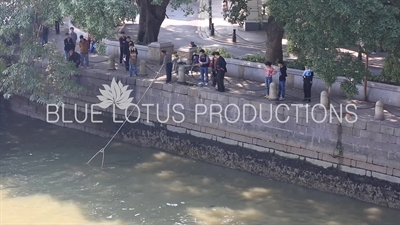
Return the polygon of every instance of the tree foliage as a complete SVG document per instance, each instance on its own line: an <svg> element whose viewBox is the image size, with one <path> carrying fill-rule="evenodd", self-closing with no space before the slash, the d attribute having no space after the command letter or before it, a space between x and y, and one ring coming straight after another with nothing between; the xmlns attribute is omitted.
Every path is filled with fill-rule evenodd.
<svg viewBox="0 0 400 225"><path fill-rule="evenodd" d="M50 43L48 45L42 46L40 42L40 25L54 25L54 21L62 16L59 7L59 2L55 0L44 0L38 1L21 0L17 1L3 1L0 10L0 56L6 67L3 67L0 72L0 92L7 98L15 94L29 94L31 100L44 103L49 102L56 103L60 103L65 95L74 96L82 89L70 77L77 72L72 64L65 61L64 57L54 44Z"/></svg>
<svg viewBox="0 0 400 225"><path fill-rule="evenodd" d="M68 0L59 0L63 16L71 16L71 18L75 24L92 35L97 39L100 40L104 38L108 38L115 37L115 27L122 24L126 21L131 21L139 14L139 8L134 0L92 0L88 1L84 0L76 0L72 1Z"/></svg>
<svg viewBox="0 0 400 225"><path fill-rule="evenodd" d="M342 89L350 96L357 93L349 93L357 90L354 85L361 82L360 78L369 72L358 62L354 61L350 55L339 51L339 47L361 45L364 52L368 53L381 46L386 50L394 48L400 35L400 20L399 13L400 1L389 0L355 0L351 1L333 0L266 0L266 16L259 19L267 19L266 30L267 34L266 59L272 61L278 58L276 54L281 54L280 49L276 46L281 44L281 30L289 41L288 46L289 51L298 57L300 61L312 68L324 81L328 87L332 86L339 76L345 76L346 80ZM246 0L232 0L231 12L227 15L231 23L243 24L249 14L249 9Z"/></svg>
<svg viewBox="0 0 400 225"><path fill-rule="evenodd" d="M362 81L360 78L369 72L358 62L354 61L349 54L344 54L338 48L345 46L355 46L360 43L365 52L370 52L381 44L387 48L392 48L396 40L400 33L400 24L398 18L399 13L398 8L392 5L384 3L378 0L353 0L355 1L328 0L293 0L289 1L277 0L269 0L268 4L269 12L285 25L284 28L286 37L289 41L289 50L310 66L324 81L330 89L338 76L346 76L346 82L342 85L342 89L349 97L357 93L356 84Z"/></svg>
<svg viewBox="0 0 400 225"><path fill-rule="evenodd" d="M394 51L390 52L389 55L385 58L384 63L384 72L385 78L392 82L396 84L400 84L400 50L398 46Z"/></svg>
<svg viewBox="0 0 400 225"><path fill-rule="evenodd" d="M283 28L283 24L275 19L275 16L266 14L267 15L258 15L261 24L266 27L266 37L267 37L265 41L266 45L266 52L264 57L266 61L276 62L283 59L283 55L282 42L284 32ZM243 25L250 14L250 8L248 7L247 0L229 0L230 5L228 13L224 14L224 16L230 23L235 24ZM265 13L267 11L264 9ZM263 22L266 21L266 23Z"/></svg>
<svg viewBox="0 0 400 225"><path fill-rule="evenodd" d="M69 16L78 26L89 33L98 40L105 38L115 37L116 32L115 27L135 18L139 12L143 14L141 18L142 23L139 32L144 33L143 37L147 37L146 42L156 41L158 36L161 25L165 17L166 7L170 4L175 9L182 7L189 13L194 11L190 4L195 0L93 0L89 1L77 0L40 0L36 1L22 0L15 1L7 0L1 2L0 13L0 70L0 90L6 98L16 94L31 94L31 100L42 102L62 102L62 96L76 96L82 88L74 82L71 76L77 72L71 63L66 62L63 56L54 43L43 47L40 42L41 25L53 27L55 21ZM45 68L37 68L38 64L45 65Z"/></svg>

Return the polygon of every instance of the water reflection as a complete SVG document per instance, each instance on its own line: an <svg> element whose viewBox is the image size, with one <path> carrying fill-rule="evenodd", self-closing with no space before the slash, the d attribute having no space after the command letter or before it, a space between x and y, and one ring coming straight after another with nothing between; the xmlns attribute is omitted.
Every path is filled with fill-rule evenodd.
<svg viewBox="0 0 400 225"><path fill-rule="evenodd" d="M311 190L219 167L193 161L150 149L136 147L125 143L115 142L107 149L105 169L99 169L100 158L92 161L91 167L84 164L107 140L80 132L57 127L16 115L2 112L0 136L0 183L2 191L1 198L1 224L97 224L136 225L140 224L159 225L197 224L210 225L234 224L261 225L267 224L282 225L312 224L325 225L347 224L358 225L399 224L399 211L379 207L347 198Z"/></svg>

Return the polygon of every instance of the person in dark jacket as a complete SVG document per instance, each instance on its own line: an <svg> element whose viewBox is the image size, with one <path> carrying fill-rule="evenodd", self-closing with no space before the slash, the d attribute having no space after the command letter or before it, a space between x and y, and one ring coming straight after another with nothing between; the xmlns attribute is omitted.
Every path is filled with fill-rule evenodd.
<svg viewBox="0 0 400 225"><path fill-rule="evenodd" d="M130 52L129 47L130 49L130 44L133 43L131 40L130 36L127 36L124 43L123 52L124 56L125 64L126 71L129 71Z"/></svg>
<svg viewBox="0 0 400 225"><path fill-rule="evenodd" d="M73 62L75 64L76 68L80 68L79 67L81 63L81 58L80 54L76 52L72 49L69 52L69 57L68 61Z"/></svg>
<svg viewBox="0 0 400 225"><path fill-rule="evenodd" d="M119 60L121 67L123 64L124 48L124 47L126 40L125 34L123 30L122 32L121 30L119 40L120 52L120 56Z"/></svg>
<svg viewBox="0 0 400 225"><path fill-rule="evenodd" d="M219 92L223 92L225 91L224 82L224 77L227 70L226 66L227 64L224 58L222 56L221 57L219 52L215 52L215 56L217 59L217 64L216 69L217 67L217 89Z"/></svg>
<svg viewBox="0 0 400 225"><path fill-rule="evenodd" d="M61 34L60 33L60 22L61 21L57 20L55 22L55 30L57 35Z"/></svg>
<svg viewBox="0 0 400 225"><path fill-rule="evenodd" d="M303 73L303 83L304 97L303 101L311 102L311 90L314 73L312 70L306 67L305 71Z"/></svg>
<svg viewBox="0 0 400 225"><path fill-rule="evenodd" d="M212 61L211 65L212 71L212 86L215 87L216 87L217 83L217 60L218 60L215 55L215 52L213 52L212 55Z"/></svg>
<svg viewBox="0 0 400 225"><path fill-rule="evenodd" d="M163 58L163 63L159 71L161 71L165 66L166 74L166 82L167 84L171 82L172 76L172 55L165 50L163 50L161 51L161 55Z"/></svg>
<svg viewBox="0 0 400 225"><path fill-rule="evenodd" d="M48 43L49 28L45 25L43 25L42 30L42 45L44 45Z"/></svg>
<svg viewBox="0 0 400 225"><path fill-rule="evenodd" d="M278 62L279 70L279 89L278 96L281 101L285 99L285 88L287 73L287 69L282 60Z"/></svg>
<svg viewBox="0 0 400 225"><path fill-rule="evenodd" d="M69 33L66 33L65 36L66 38L64 40L64 49L66 60L70 59L69 58L69 54L70 50L74 50L75 46L75 45L72 39L70 38Z"/></svg>

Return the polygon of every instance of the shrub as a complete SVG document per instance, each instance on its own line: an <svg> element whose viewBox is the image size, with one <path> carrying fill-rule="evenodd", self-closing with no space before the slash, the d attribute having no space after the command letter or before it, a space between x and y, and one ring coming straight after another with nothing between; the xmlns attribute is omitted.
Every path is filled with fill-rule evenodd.
<svg viewBox="0 0 400 225"><path fill-rule="evenodd" d="M287 60L289 61L285 61L285 64L287 68L302 70L306 70L305 69L304 63L303 65L299 60Z"/></svg>
<svg viewBox="0 0 400 225"><path fill-rule="evenodd" d="M260 55L247 55L247 56L241 59L242 60L253 62L261 63L265 63L265 57Z"/></svg>
<svg viewBox="0 0 400 225"><path fill-rule="evenodd" d="M385 70L384 69L381 75L372 75L368 77L368 80L374 82L382 83L387 84L400 86L400 81L398 80L396 80L386 74Z"/></svg>
<svg viewBox="0 0 400 225"><path fill-rule="evenodd" d="M384 71L382 75L377 78L374 77L373 79L378 79L398 85L400 85L400 54L390 53L392 54L387 55L384 60Z"/></svg>
<svg viewBox="0 0 400 225"><path fill-rule="evenodd" d="M214 52L219 52L221 57L228 58L233 58L233 57L225 48L200 48L202 47L198 46L198 51L201 51L199 50L203 49L207 55L211 55Z"/></svg>

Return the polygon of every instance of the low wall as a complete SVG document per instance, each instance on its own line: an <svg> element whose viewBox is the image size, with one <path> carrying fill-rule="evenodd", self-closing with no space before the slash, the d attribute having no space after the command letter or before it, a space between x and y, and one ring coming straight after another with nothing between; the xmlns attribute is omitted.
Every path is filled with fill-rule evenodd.
<svg viewBox="0 0 400 225"><path fill-rule="evenodd" d="M247 80L262 82L266 79L263 71L264 65L260 63L256 63L233 59L226 59L228 66L227 65L228 72L227 76L235 77ZM368 84L367 94L369 101L375 102L381 100L385 104L400 107L400 86L391 85L369 81ZM303 87L303 79L302 77L303 71L294 69L288 69L287 86L302 89ZM319 92L327 89L323 81L316 75L313 81L313 90L319 91ZM332 94L344 96L340 89L340 85L344 79L343 77L339 77L332 88ZM363 85L357 85L357 87L359 94L353 97L356 99L364 101L364 89ZM274 76L273 80L278 83L278 76Z"/></svg>
<svg viewBox="0 0 400 225"><path fill-rule="evenodd" d="M400 209L400 148L400 128L391 126L381 122L365 121L360 119L355 123L324 120L321 124L307 121L305 111L300 109L296 118L292 110L277 109L277 105L271 104L267 101L253 101L234 94L217 92L211 89L172 84L165 84L155 82L140 104L152 103L160 106L147 111L145 107L141 107L140 114L134 113L134 117L141 117L136 123L127 122L116 138L144 146L158 148L166 151L235 169L242 170L283 181L294 183L319 190L331 192L390 207ZM88 70L86 75L78 79L87 86L86 94L78 99L66 98L66 119L74 118L74 104L78 105L81 113L78 117L82 120L85 104L96 104L100 103L96 96L103 84L110 84L114 76L134 91L130 95L139 100L152 80L107 75L102 70ZM106 137L111 137L120 125L112 120L112 107L106 110L94 109L103 115L95 116L96 120L103 120L102 124L95 124L88 121L84 123L69 123L58 121L57 125L76 129ZM42 120L46 120L46 107L30 102L27 98L15 96L9 100L9 107L15 111ZM231 125L227 120L234 120L239 112L235 110L226 108L229 104L235 104L241 107L246 104L254 105L257 112L247 112L245 119L250 120L259 111L256 122L246 123L241 120ZM216 103L226 109L226 115L210 117L210 112L198 116L197 121L195 114L196 104L204 104L207 108ZM173 112L171 108L173 104L182 104L184 109L177 109L185 115L185 120L181 123L174 122L172 116L181 121L181 116ZM260 118L267 121L272 110L278 112L269 123L260 122ZM116 109L117 120L123 120L125 112ZM278 118L283 121L289 115L289 121L283 124L278 122ZM323 117L319 111L316 116L319 120Z"/></svg>
<svg viewBox="0 0 400 225"><path fill-rule="evenodd" d="M264 66L263 64L233 59L226 59L228 72L226 76L231 77L260 82L265 82L265 76L263 70ZM380 83L368 81L367 96L369 101L376 102L380 100L385 104L393 106L400 107L400 86L391 85ZM288 69L287 86L299 89L303 89L303 80L302 75L303 71L295 69ZM106 52L107 55L113 54L115 55L119 55L119 43L115 41L106 40L102 41L107 45ZM313 90L320 92L327 89L325 83L316 75L313 81ZM344 79L343 77L339 77L332 88L332 94L335 95L344 96L340 89L340 85ZM140 59L146 59L148 50L148 46L136 45L138 50ZM364 89L363 85L357 85L357 87L359 94L354 96L354 99L364 100ZM78 28L74 28L78 35L86 35L88 34ZM274 82L278 82L278 76L273 77ZM72 25L69 19L68 23L70 28ZM187 49L189 55L190 50Z"/></svg>

